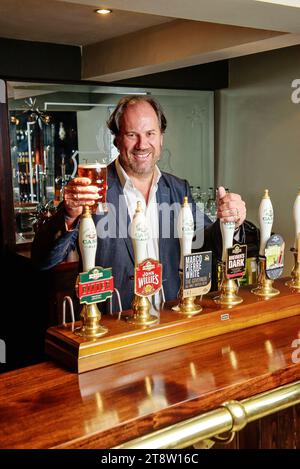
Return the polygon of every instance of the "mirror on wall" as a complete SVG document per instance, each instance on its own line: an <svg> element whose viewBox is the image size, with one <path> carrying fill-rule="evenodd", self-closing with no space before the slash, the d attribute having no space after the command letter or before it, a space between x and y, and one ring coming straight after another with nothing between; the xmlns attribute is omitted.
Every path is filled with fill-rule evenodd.
<svg viewBox="0 0 300 469"><path fill-rule="evenodd" d="M10 145L13 174L12 186L13 190L16 222L16 244L32 242L35 225L54 212L62 199L64 187L76 173L78 163L98 161L107 165L115 159L118 153L113 144L113 139L106 125L108 119L122 95L135 94L151 94L160 102L166 115L168 123L159 165L160 169L188 180L196 199L206 207L212 202L214 181L214 139L213 92L205 91L172 90L101 86L89 84L73 85L17 82L10 81L8 85L8 105L10 124Z"/></svg>

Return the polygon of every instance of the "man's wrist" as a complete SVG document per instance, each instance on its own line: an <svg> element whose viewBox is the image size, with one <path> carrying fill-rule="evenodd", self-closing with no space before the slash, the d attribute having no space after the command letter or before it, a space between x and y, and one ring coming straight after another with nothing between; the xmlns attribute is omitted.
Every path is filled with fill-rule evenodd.
<svg viewBox="0 0 300 469"><path fill-rule="evenodd" d="M73 216L68 214L64 208L63 214L64 212L64 219L67 231L69 231L75 228L79 217L79 215L77 216Z"/></svg>

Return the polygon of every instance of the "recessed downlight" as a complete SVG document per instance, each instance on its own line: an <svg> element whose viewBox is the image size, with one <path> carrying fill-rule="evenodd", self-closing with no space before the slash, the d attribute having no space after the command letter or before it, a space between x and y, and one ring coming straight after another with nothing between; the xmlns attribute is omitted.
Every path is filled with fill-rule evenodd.
<svg viewBox="0 0 300 469"><path fill-rule="evenodd" d="M95 10L96 13L100 15L107 15L113 12L112 11L112 10L104 8L100 8L100 9Z"/></svg>

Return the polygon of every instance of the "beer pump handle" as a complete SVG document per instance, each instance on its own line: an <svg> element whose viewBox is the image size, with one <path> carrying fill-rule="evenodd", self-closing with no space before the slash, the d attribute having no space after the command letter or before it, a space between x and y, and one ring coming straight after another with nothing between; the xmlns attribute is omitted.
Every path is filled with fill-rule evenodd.
<svg viewBox="0 0 300 469"><path fill-rule="evenodd" d="M178 223L178 230L180 242L181 251L180 262L180 270L184 269L183 268L183 263L184 255L191 254L192 246L192 242L194 234L194 221L192 212L188 202L188 197L184 197L184 201L179 214Z"/></svg>
<svg viewBox="0 0 300 469"><path fill-rule="evenodd" d="M134 251L135 261L136 266L142 262L143 260L147 258L147 246L149 238L149 232L147 223L146 218L143 211L141 202L138 201L135 213L132 220L131 229L131 234Z"/></svg>
<svg viewBox="0 0 300 469"><path fill-rule="evenodd" d="M260 204L259 209L259 213L260 235L260 246L259 255L264 257L266 242L270 238L272 229L273 221L273 209L271 200L269 196L269 191L266 189L263 197Z"/></svg>
<svg viewBox="0 0 300 469"><path fill-rule="evenodd" d="M227 249L232 247L233 245L233 240L235 228L235 222L224 222L220 221L220 227L222 236L223 246L222 257L222 261L225 262L226 261L226 257Z"/></svg>
<svg viewBox="0 0 300 469"><path fill-rule="evenodd" d="M86 272L92 269L95 265L95 259L97 247L97 234L94 222L91 215L91 211L89 206L83 206L83 213L81 217L79 231L79 245L81 253L83 265L83 271Z"/></svg>
<svg viewBox="0 0 300 469"><path fill-rule="evenodd" d="M300 231L300 188L297 195L297 196L295 200L293 208L293 212L295 224L295 240L294 247L297 251L298 249L298 242Z"/></svg>

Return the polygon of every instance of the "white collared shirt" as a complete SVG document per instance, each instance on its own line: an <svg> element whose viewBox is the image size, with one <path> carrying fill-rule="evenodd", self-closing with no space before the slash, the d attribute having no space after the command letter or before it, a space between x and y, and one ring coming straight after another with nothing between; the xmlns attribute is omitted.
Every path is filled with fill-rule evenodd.
<svg viewBox="0 0 300 469"><path fill-rule="evenodd" d="M147 245L147 257L159 260L159 220L158 205L156 199L156 194L158 187L158 182L161 176L161 172L157 166L155 166L153 180L148 199L148 203L147 205L143 195L134 185L132 181L120 164L118 157L116 160L116 170L122 186L123 187L123 191L127 205L130 219L132 221L137 206L137 202L140 201L145 215L149 231L149 241Z"/></svg>
<svg viewBox="0 0 300 469"><path fill-rule="evenodd" d="M158 205L156 199L156 194L158 187L158 182L161 176L161 172L156 165L154 169L154 175L147 205L143 195L134 185L132 181L120 164L118 157L116 160L116 170L122 186L128 209L129 216L132 223L132 221L137 206L137 202L140 201L145 215L149 231L149 240L147 244L147 258L151 258L159 261L159 218ZM152 303L157 308L161 305L160 291L152 296ZM152 313L156 314L153 310Z"/></svg>

